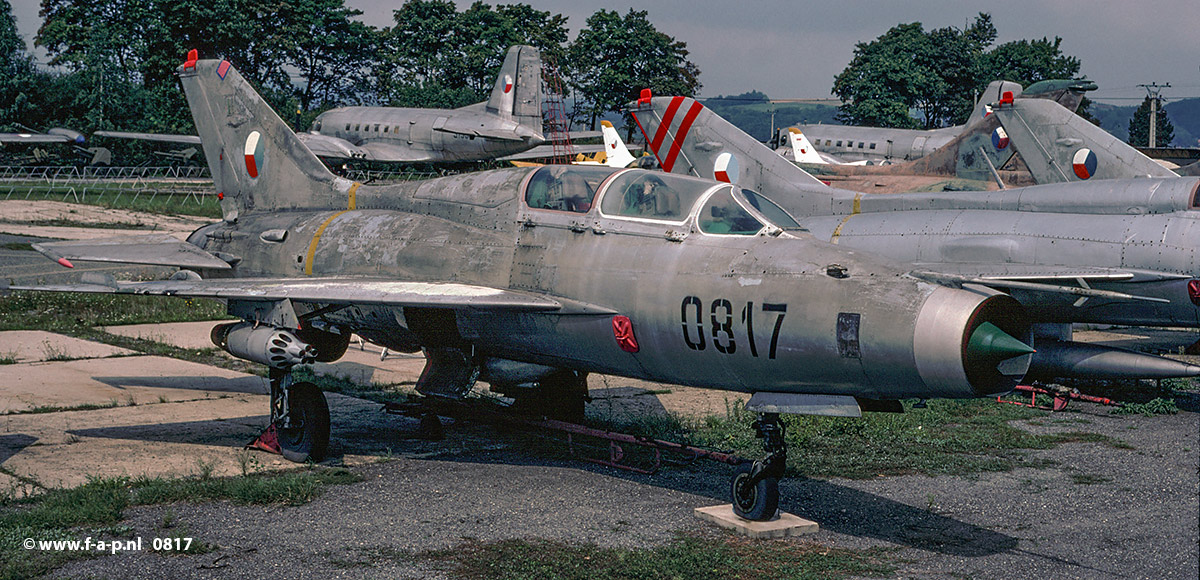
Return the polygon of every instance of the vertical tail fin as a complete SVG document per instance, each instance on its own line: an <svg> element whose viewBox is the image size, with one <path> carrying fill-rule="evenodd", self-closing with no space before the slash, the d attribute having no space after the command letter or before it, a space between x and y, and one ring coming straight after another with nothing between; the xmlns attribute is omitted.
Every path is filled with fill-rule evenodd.
<svg viewBox="0 0 1200 580"><path fill-rule="evenodd" d="M829 187L691 98L683 97L653 97L644 93L643 97L628 106L646 140L647 147L656 157L664 171L691 175L733 183L766 194L796 216L827 215L835 205L849 203L856 193Z"/></svg>
<svg viewBox="0 0 1200 580"><path fill-rule="evenodd" d="M999 80L991 82L980 96L976 103L971 116L967 121L963 130L964 134L992 113L992 104L998 102L1006 92L1011 92L1015 98L1022 94L1022 88L1019 83Z"/></svg>
<svg viewBox="0 0 1200 580"><path fill-rule="evenodd" d="M196 60L194 50L178 72L217 190L220 195L225 219L232 221L243 212L294 209L327 209L353 207L353 192L358 184L332 175L227 60Z"/></svg>
<svg viewBox="0 0 1200 580"><path fill-rule="evenodd" d="M610 167L625 168L635 161L634 157L629 151L626 145L613 125L608 121L601 121L601 128L605 147L606 159L605 164Z"/></svg>
<svg viewBox="0 0 1200 580"><path fill-rule="evenodd" d="M691 98L683 97L646 97L630 105L630 111L646 139L647 147L656 157L664 171L691 175L734 183L766 193L774 189L791 188L799 184L820 185L821 182Z"/></svg>
<svg viewBox="0 0 1200 580"><path fill-rule="evenodd" d="M535 131L535 135L542 136L543 129L541 75L542 64L539 50L531 46L514 46L509 48L497 79L486 105L486 110L503 118L512 120Z"/></svg>
<svg viewBox="0 0 1200 580"><path fill-rule="evenodd" d="M1053 100L1040 98L1025 98L994 110L1014 148L1020 153L1034 178L1039 184L1101 179L1140 177L1175 177L1176 174Z"/></svg>
<svg viewBox="0 0 1200 580"><path fill-rule="evenodd" d="M788 128L789 138L789 143L792 150L793 160L800 163L823 164L829 164L814 148L809 140L800 129L793 127Z"/></svg>

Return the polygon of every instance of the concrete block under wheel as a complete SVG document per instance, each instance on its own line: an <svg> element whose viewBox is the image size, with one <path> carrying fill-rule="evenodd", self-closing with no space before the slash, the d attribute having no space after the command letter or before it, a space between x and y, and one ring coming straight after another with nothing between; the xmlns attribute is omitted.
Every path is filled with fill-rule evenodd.
<svg viewBox="0 0 1200 580"><path fill-rule="evenodd" d="M714 523L723 528L730 529L742 535L755 539L776 539L815 533L819 530L819 525L815 522L788 513L780 512L778 518L767 521L752 521L744 519L734 514L731 503L694 509L694 514L700 519Z"/></svg>

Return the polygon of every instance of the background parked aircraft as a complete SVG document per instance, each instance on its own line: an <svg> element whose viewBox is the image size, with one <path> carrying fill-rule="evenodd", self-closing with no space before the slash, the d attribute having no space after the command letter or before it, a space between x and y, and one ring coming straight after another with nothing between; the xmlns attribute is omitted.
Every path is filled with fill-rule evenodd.
<svg viewBox="0 0 1200 580"><path fill-rule="evenodd" d="M456 109L399 108L395 107L343 107L324 112L316 118L309 132L298 134L299 139L315 154L333 165L353 160L391 163L438 163L488 160L529 150L548 141L543 131L542 92L542 66L539 51L532 46L513 46L508 51L488 101ZM198 136L111 131L97 131L96 136L137 139L195 145L200 143ZM599 150L599 146L574 148L580 152ZM591 133L575 133L572 138L589 137Z"/></svg>
<svg viewBox="0 0 1200 580"><path fill-rule="evenodd" d="M678 97L645 98L632 105L632 112L667 171L722 179L770 195L818 239L916 264L932 279L1011 294L1026 306L1037 324L1036 353L1030 372L1032 376L1138 378L1194 375L1198 367L1115 349L1107 350L1069 342L1072 322L1200 327L1200 260L1194 252L1200 244L1200 179L1184 178L1117 180L1049 185L988 192L865 194L820 185L808 174L690 98Z"/></svg>

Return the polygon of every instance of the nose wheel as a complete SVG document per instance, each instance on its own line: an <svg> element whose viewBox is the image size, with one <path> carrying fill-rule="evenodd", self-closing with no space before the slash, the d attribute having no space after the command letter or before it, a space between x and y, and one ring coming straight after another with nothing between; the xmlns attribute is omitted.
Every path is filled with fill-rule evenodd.
<svg viewBox="0 0 1200 580"><path fill-rule="evenodd" d="M762 440L767 453L765 458L740 465L736 469L730 484L732 508L735 514L747 520L762 521L774 518L778 512L779 500L778 482L784 473L786 461L785 427L777 413L761 413L758 420L751 425Z"/></svg>

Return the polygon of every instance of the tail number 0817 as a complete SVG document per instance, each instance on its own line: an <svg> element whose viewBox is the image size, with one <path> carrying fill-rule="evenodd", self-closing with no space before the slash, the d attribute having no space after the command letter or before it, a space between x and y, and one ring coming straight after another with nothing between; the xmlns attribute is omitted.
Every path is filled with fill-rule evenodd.
<svg viewBox="0 0 1200 580"><path fill-rule="evenodd" d="M756 307L754 302L747 302L740 310L740 321L735 322L735 308L730 300L719 298L712 301L706 310L700 298L695 296L686 296L681 303L681 323L684 342L690 350L702 351L707 348L708 341L706 335L711 337L712 345L717 352L724 354L734 354L738 349L736 327L744 328L749 350L753 357L760 356L754 328L754 322ZM776 359L778 339L788 305L779 303L762 303L759 311L768 314L776 314L767 352L767 358Z"/></svg>

